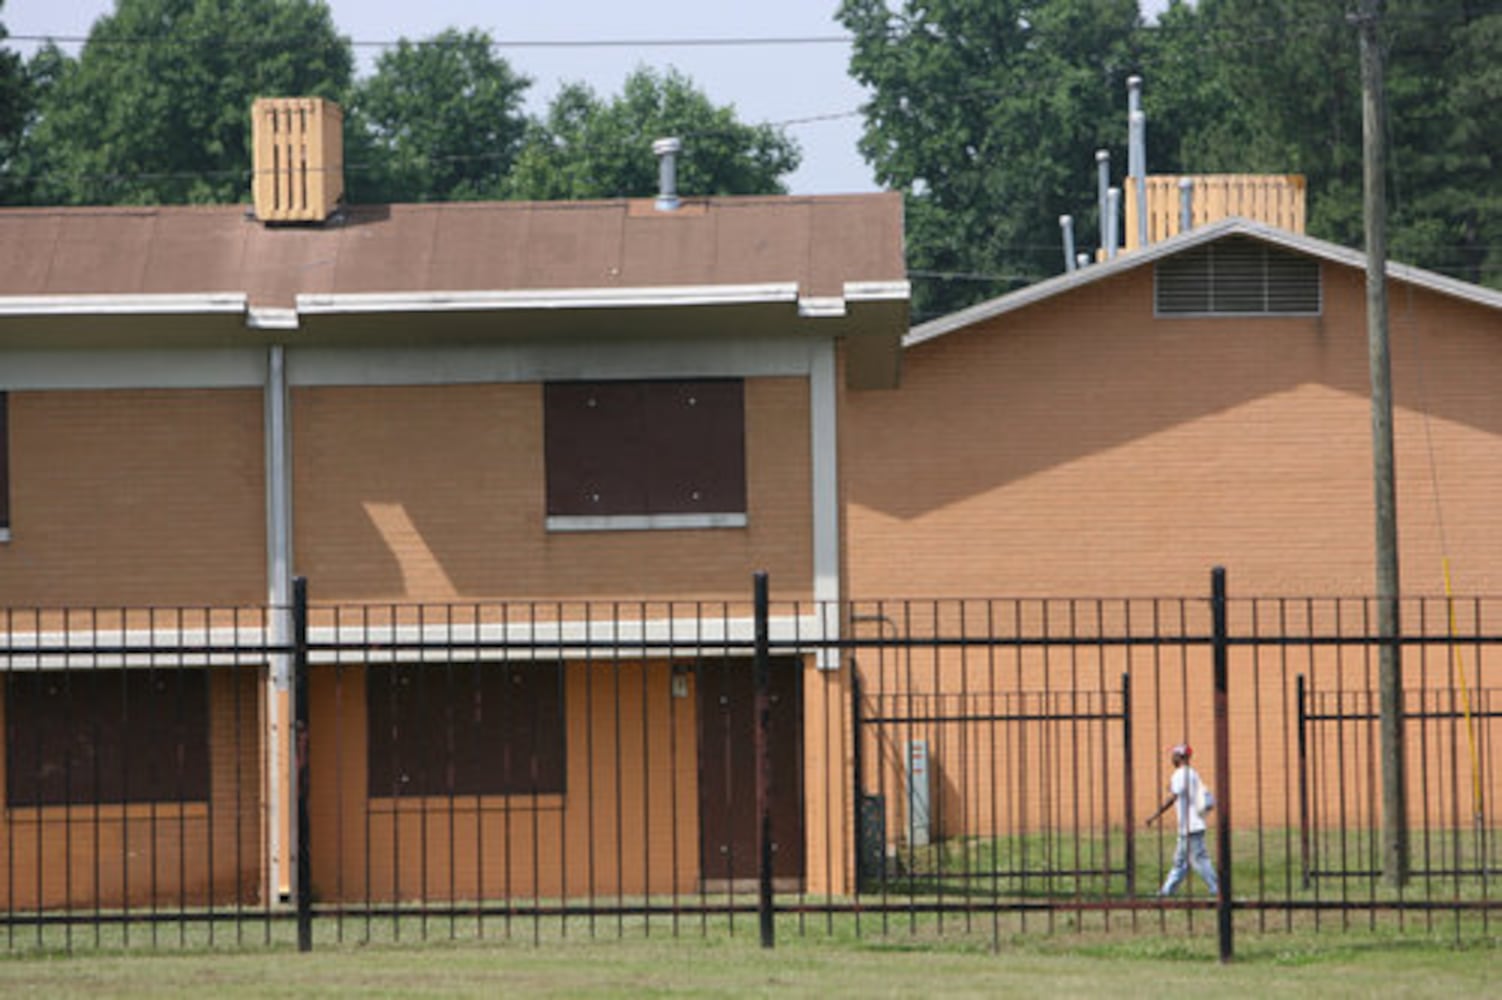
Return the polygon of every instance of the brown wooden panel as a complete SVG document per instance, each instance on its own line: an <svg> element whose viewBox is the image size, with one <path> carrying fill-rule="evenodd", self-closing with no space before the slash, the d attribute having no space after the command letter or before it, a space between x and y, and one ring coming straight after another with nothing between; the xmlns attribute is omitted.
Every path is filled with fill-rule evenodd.
<svg viewBox="0 0 1502 1000"><path fill-rule="evenodd" d="M200 669L93 669L6 673L7 801L11 807L71 804L206 801L210 795L207 672Z"/></svg>
<svg viewBox="0 0 1502 1000"><path fill-rule="evenodd" d="M745 512L746 502L743 383L739 380L660 380L642 381L549 383L544 392L548 513L555 515L620 515Z"/></svg>
<svg viewBox="0 0 1502 1000"><path fill-rule="evenodd" d="M10 524L8 468L8 428L7 424L8 406L8 395L4 392L0 392L0 529L8 528Z"/></svg>
<svg viewBox="0 0 1502 1000"><path fill-rule="evenodd" d="M705 879L746 879L758 876L754 662L749 659L702 660L697 666L700 732L699 788L701 876ZM778 877L797 878L804 874L804 838L802 796L802 662L796 658L773 658L770 669L771 717L773 874Z"/></svg>
<svg viewBox="0 0 1502 1000"><path fill-rule="evenodd" d="M555 793L565 791L565 755L561 666L556 664L428 663L370 666L367 685L368 753L368 795L379 798L439 795Z"/></svg>
<svg viewBox="0 0 1502 1000"><path fill-rule="evenodd" d="M648 450L641 438L640 383L632 382L549 383L544 387L545 449L548 513L566 515L642 514L647 508L645 459Z"/></svg>
<svg viewBox="0 0 1502 1000"><path fill-rule="evenodd" d="M704 380L644 384L643 413L651 448L647 457L648 479L646 485L648 513L711 513L744 512L746 508L743 383L738 380Z"/></svg>

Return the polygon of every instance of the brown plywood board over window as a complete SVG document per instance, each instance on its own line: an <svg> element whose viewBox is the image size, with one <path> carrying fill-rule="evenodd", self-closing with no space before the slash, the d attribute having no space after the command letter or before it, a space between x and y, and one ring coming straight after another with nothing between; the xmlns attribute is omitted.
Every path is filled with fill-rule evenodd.
<svg viewBox="0 0 1502 1000"><path fill-rule="evenodd" d="M7 804L11 807L53 805L149 802L200 802L209 799L208 680L204 669L99 669L62 671L8 672L5 682Z"/></svg>
<svg viewBox="0 0 1502 1000"><path fill-rule="evenodd" d="M548 514L553 515L590 516L704 513L744 513L746 506L744 387L739 379L549 383L544 390Z"/></svg>
<svg viewBox="0 0 1502 1000"><path fill-rule="evenodd" d="M4 392L0 392L0 531L8 529L10 525L8 468L9 464L7 415L8 413L8 395Z"/></svg>
<svg viewBox="0 0 1502 1000"><path fill-rule="evenodd" d="M367 694L368 746L368 793L373 799L428 796L558 793L565 791L565 750L561 665L553 664L473 662L378 665L369 667Z"/></svg>

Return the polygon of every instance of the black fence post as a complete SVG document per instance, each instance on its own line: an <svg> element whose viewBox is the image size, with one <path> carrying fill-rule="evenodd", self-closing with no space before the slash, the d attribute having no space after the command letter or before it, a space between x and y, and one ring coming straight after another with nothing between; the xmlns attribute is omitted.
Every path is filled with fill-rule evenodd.
<svg viewBox="0 0 1502 1000"><path fill-rule="evenodd" d="M771 810L772 780L770 736L770 674L768 573L759 570L754 577L755 650L754 669L755 700L756 800L758 824L759 870L759 892L758 907L762 948L771 949L775 944L773 885L773 868L774 848Z"/></svg>
<svg viewBox="0 0 1502 1000"><path fill-rule="evenodd" d="M872 877L873 873L866 871L865 852L864 764L862 746L862 726L861 685L857 665L852 657L851 668L851 711L853 739L852 752L853 801L855 805L853 820L853 836L852 843L855 847L856 892L858 896L864 880Z"/></svg>
<svg viewBox="0 0 1502 1000"><path fill-rule="evenodd" d="M1215 567L1212 572L1212 607L1214 698L1214 732L1218 791L1215 809L1217 817L1217 861L1219 888L1217 904L1219 959L1223 964L1232 960L1234 948L1231 823L1231 768L1228 711L1228 638L1226 594L1226 573L1224 567Z"/></svg>
<svg viewBox="0 0 1502 1000"><path fill-rule="evenodd" d="M296 815L296 901L298 948L301 953L312 950L312 900L310 839L309 783L308 618L306 577L296 577L293 583L293 631L294 653L292 658Z"/></svg>
<svg viewBox="0 0 1502 1000"><path fill-rule="evenodd" d="M1123 776L1125 859L1125 885L1128 896L1136 896L1136 844L1134 763L1130 673L1124 672L1121 677L1123 761Z"/></svg>
<svg viewBox="0 0 1502 1000"><path fill-rule="evenodd" d="M1309 889L1311 882L1308 770L1308 739L1307 696L1305 676L1299 673L1296 678L1298 796L1302 888Z"/></svg>

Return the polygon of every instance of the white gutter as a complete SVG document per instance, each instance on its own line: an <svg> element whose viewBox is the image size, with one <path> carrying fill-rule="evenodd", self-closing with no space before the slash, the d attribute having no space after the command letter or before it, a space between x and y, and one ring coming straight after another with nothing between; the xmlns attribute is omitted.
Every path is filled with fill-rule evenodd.
<svg viewBox="0 0 1502 1000"><path fill-rule="evenodd" d="M243 293L224 292L201 294L53 295L47 296L0 296L0 316L127 316L213 314L242 314L248 310L248 297Z"/></svg>
<svg viewBox="0 0 1502 1000"><path fill-rule="evenodd" d="M296 297L296 310L300 315L480 311L591 309L703 306L798 302L797 283L768 283L764 284L563 289L554 290L381 293L301 294Z"/></svg>

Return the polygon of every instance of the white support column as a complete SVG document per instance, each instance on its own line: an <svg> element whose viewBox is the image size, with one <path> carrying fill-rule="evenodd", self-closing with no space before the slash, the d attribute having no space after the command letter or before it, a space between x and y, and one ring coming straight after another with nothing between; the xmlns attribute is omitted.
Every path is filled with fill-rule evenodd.
<svg viewBox="0 0 1502 1000"><path fill-rule="evenodd" d="M822 639L838 639L840 632L840 559L837 426L838 398L838 374L834 341L831 337L812 346L809 380L810 384L814 592ZM839 669L840 659L838 650L820 651L818 662L819 669Z"/></svg>
<svg viewBox="0 0 1502 1000"><path fill-rule="evenodd" d="M281 647L291 642L292 558L290 440L285 350L280 344L269 346L264 403L268 617L272 643ZM282 701L290 693L291 657L285 654L272 654L266 688L266 739L269 750L266 766L266 819L268 862L268 899L276 899L284 889L293 890L291 880L296 869L283 838L291 768L291 727L282 710Z"/></svg>

